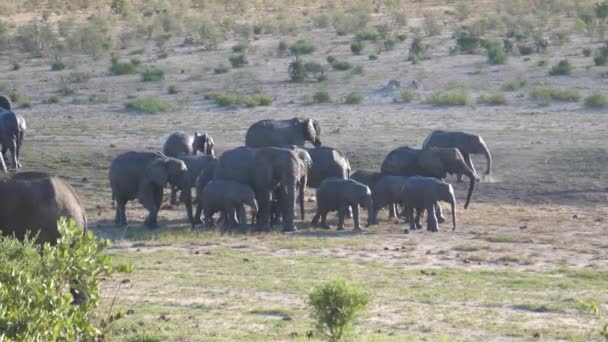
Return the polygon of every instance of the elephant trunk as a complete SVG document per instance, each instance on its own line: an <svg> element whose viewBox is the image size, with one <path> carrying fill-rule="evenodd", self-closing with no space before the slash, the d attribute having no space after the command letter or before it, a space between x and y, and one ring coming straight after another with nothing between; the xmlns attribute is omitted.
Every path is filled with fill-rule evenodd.
<svg viewBox="0 0 608 342"><path fill-rule="evenodd" d="M455 206L456 202L454 194L452 192L450 202L452 214L453 230L453 232L456 228L456 221Z"/></svg>
<svg viewBox="0 0 608 342"><path fill-rule="evenodd" d="M486 144L484 142L483 145L483 153L487 161L487 166L486 168L485 175L490 175L491 173L492 162L492 158L489 150Z"/></svg>
<svg viewBox="0 0 608 342"><path fill-rule="evenodd" d="M304 198L305 192L306 180L305 178L300 182L299 189L299 195L298 200L300 205L301 219L304 220L305 220L305 213Z"/></svg>
<svg viewBox="0 0 608 342"><path fill-rule="evenodd" d="M466 201L464 207L466 209L468 208L477 180L476 174L470 169L467 168L466 172L463 173L470 178L470 182L467 195L466 197Z"/></svg>

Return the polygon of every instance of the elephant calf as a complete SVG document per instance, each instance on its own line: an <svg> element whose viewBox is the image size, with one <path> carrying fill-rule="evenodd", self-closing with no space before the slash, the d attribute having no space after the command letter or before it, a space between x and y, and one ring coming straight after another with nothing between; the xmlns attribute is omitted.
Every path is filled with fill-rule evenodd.
<svg viewBox="0 0 608 342"><path fill-rule="evenodd" d="M182 155L176 158L182 160L186 165L191 184L194 186L197 180L197 177L207 169L211 167L211 172L214 167L217 160L213 156L207 155ZM177 194L178 190L176 186L172 185L171 188L171 192L170 203L173 205L177 204ZM213 172L209 173L212 177Z"/></svg>
<svg viewBox="0 0 608 342"><path fill-rule="evenodd" d="M372 189L372 194L374 207L373 214L373 222L377 224L377 214L380 209L387 206L389 207L389 219L393 219L397 217L396 212L395 205L402 202L406 190L405 185L408 177L402 176L383 176L380 180L376 182Z"/></svg>
<svg viewBox="0 0 608 342"><path fill-rule="evenodd" d="M193 222L191 199L191 190L192 186L186 165L183 161L168 157L160 153L144 152L127 152L120 155L113 160L110 167L109 175L113 198L116 202L116 209L115 224L120 225L127 225L125 205L129 201L137 198L149 213L144 223L147 228L156 228L158 212L161 206L163 197L163 189L167 183L177 186L182 192L182 197L185 203L189 222Z"/></svg>
<svg viewBox="0 0 608 342"><path fill-rule="evenodd" d="M251 207L253 212L257 213L258 207L253 190L248 186L235 181L221 180L216 179L209 182L198 196L196 216L195 220L200 221L200 215L203 211L206 226L209 227L213 226L212 216L217 212L221 212L224 219L224 225L230 227L247 223L244 206L245 204ZM234 217L236 213L238 217Z"/></svg>
<svg viewBox="0 0 608 342"><path fill-rule="evenodd" d="M329 229L326 220L327 213L331 211L338 211L339 220L338 221L338 230L344 229L344 220L350 205L353 209L354 230L361 230L359 220L359 205L365 207L368 212L368 226L372 224L373 210L373 204L372 195L370 189L365 185L350 179L344 179L335 177L331 177L322 181L317 191L317 211L312 223L314 226L318 226L319 218L321 218L321 228Z"/></svg>
<svg viewBox="0 0 608 342"><path fill-rule="evenodd" d="M455 230L456 226L455 206L456 202L453 189L451 184L441 181L435 178L429 177L414 176L409 178L405 182L405 190L402 198L405 205L406 214L409 220L411 231L420 227L419 214L414 219L414 210L421 212L426 210L427 216L427 231L438 232L438 220L436 214L437 207L439 201L444 201L450 203L452 212L453 230Z"/></svg>
<svg viewBox="0 0 608 342"><path fill-rule="evenodd" d="M78 196L72 187L59 178L40 172L24 172L0 178L0 198L4 199L0 205L0 230L3 235L9 236L14 234L17 239L24 240L27 231L31 232L32 237L38 234L37 243L48 243L55 245L59 236L57 222L60 217L66 217L74 219L76 227L87 229L87 219L85 211Z"/></svg>

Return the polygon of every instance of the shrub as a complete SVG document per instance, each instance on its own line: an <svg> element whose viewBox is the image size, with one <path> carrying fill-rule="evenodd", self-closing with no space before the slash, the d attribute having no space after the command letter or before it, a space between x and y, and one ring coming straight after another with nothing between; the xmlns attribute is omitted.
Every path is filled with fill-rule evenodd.
<svg viewBox="0 0 608 342"><path fill-rule="evenodd" d="M507 91L513 91L518 90L525 87L527 83L525 80L511 80L507 82L502 86L502 90Z"/></svg>
<svg viewBox="0 0 608 342"><path fill-rule="evenodd" d="M531 55L534 51L533 47L525 45L519 45L517 46L520 53L520 54L524 56Z"/></svg>
<svg viewBox="0 0 608 342"><path fill-rule="evenodd" d="M608 43L605 44L605 45L599 48L595 51L594 62L596 66L598 66L605 65L608 60Z"/></svg>
<svg viewBox="0 0 608 342"><path fill-rule="evenodd" d="M432 94L428 101L431 104L439 106L443 106L458 105L463 106L469 104L469 96L467 90L457 89L452 90L442 91L437 91Z"/></svg>
<svg viewBox="0 0 608 342"><path fill-rule="evenodd" d="M220 74L227 73L229 69L224 65L220 65L213 69L215 74Z"/></svg>
<svg viewBox="0 0 608 342"><path fill-rule="evenodd" d="M466 53L472 53L479 47L480 43L480 37L475 33L469 30L464 30L456 33L456 43L459 51Z"/></svg>
<svg viewBox="0 0 608 342"><path fill-rule="evenodd" d="M407 103L411 102L414 99L415 95L414 91L411 89L403 89L400 93L400 98L402 102Z"/></svg>
<svg viewBox="0 0 608 342"><path fill-rule="evenodd" d="M351 73L354 75L362 75L364 72L363 66L359 65L356 65L352 68Z"/></svg>
<svg viewBox="0 0 608 342"><path fill-rule="evenodd" d="M110 24L103 16L93 16L88 18L87 22L76 28L66 39L67 45L70 50L74 52L80 52L97 58L111 47Z"/></svg>
<svg viewBox="0 0 608 342"><path fill-rule="evenodd" d="M481 104L492 105L506 105L507 101L506 97L504 93L493 93L495 94L485 95L479 96L477 99L477 103Z"/></svg>
<svg viewBox="0 0 608 342"><path fill-rule="evenodd" d="M244 53L247 49L248 47L246 43L239 43L233 46L232 47L232 51L235 53Z"/></svg>
<svg viewBox="0 0 608 342"><path fill-rule="evenodd" d="M287 51L288 50L288 46L286 42L282 40L278 43L277 47L278 55L280 56L284 55Z"/></svg>
<svg viewBox="0 0 608 342"><path fill-rule="evenodd" d="M348 283L343 278L336 278L323 285L313 288L309 294L308 304L312 307L311 317L317 321L317 330L328 336L330 341L339 341L345 332L349 329L357 315L368 304L368 294L361 289Z"/></svg>
<svg viewBox="0 0 608 342"><path fill-rule="evenodd" d="M437 19L434 15L430 14L426 14L424 15L423 26L424 32L425 32L427 36L433 36L437 35L441 33L441 26Z"/></svg>
<svg viewBox="0 0 608 342"><path fill-rule="evenodd" d="M59 71L65 69L66 65L62 61L58 60L57 60L51 63L51 70L54 71Z"/></svg>
<svg viewBox="0 0 608 342"><path fill-rule="evenodd" d="M329 64L333 64L337 59L333 56L328 56L326 59Z"/></svg>
<svg viewBox="0 0 608 342"><path fill-rule="evenodd" d="M158 82L163 80L164 78L164 71L161 70L155 67L147 67L146 69L141 72L141 78L142 82Z"/></svg>
<svg viewBox="0 0 608 342"><path fill-rule="evenodd" d="M590 48L584 48L582 51L584 57L590 57L592 53L592 49Z"/></svg>
<svg viewBox="0 0 608 342"><path fill-rule="evenodd" d="M368 56L368 59L371 60L376 60L378 59L378 55L374 54L372 54Z"/></svg>
<svg viewBox="0 0 608 342"><path fill-rule="evenodd" d="M359 93L353 92L349 94L348 94L345 99L345 103L350 104L360 104L363 100L363 98Z"/></svg>
<svg viewBox="0 0 608 342"><path fill-rule="evenodd" d="M50 23L45 20L34 19L29 23L19 26L16 33L15 39L20 45L21 50L24 52L29 53L35 57L42 57L48 55L48 47L53 46L57 39L56 35Z"/></svg>
<svg viewBox="0 0 608 342"><path fill-rule="evenodd" d="M504 50L500 43L495 41L491 41L485 44L487 55L487 60L488 64L495 65L502 64L506 64L507 60L507 55Z"/></svg>
<svg viewBox="0 0 608 342"><path fill-rule="evenodd" d="M313 98L313 102L318 104L323 103L327 103L331 101L329 93L326 91L318 91L314 93Z"/></svg>
<svg viewBox="0 0 608 342"><path fill-rule="evenodd" d="M222 92L218 93L214 93L209 96L218 106L224 107L233 106L237 104L238 100L237 96L229 94L221 93Z"/></svg>
<svg viewBox="0 0 608 342"><path fill-rule="evenodd" d="M378 40L380 36L378 32L365 31L367 32L362 32L356 35L355 39L359 41L370 41L374 42Z"/></svg>
<svg viewBox="0 0 608 342"><path fill-rule="evenodd" d="M549 75L553 76L560 75L570 75L572 71L572 67L567 59L563 59L565 60L560 60L557 64L552 67L549 72Z"/></svg>
<svg viewBox="0 0 608 342"><path fill-rule="evenodd" d="M349 70L354 67L353 66L352 64L346 61L334 60L331 64L331 65L334 70L343 71Z"/></svg>
<svg viewBox="0 0 608 342"><path fill-rule="evenodd" d="M578 102L580 99L580 94L578 90L574 88L560 89L551 88L547 87L535 87L530 93L530 98L540 104L546 105L552 100L556 101L569 102Z"/></svg>
<svg viewBox="0 0 608 342"><path fill-rule="evenodd" d="M47 99L47 103L56 104L61 102L61 100L59 96L53 95Z"/></svg>
<svg viewBox="0 0 608 342"><path fill-rule="evenodd" d="M262 106L268 106L272 104L272 100L269 96L265 96L261 95L259 96L258 97L259 105Z"/></svg>
<svg viewBox="0 0 608 342"><path fill-rule="evenodd" d="M350 33L360 32L360 31L365 29L370 19L370 13L364 9L362 10L356 10L348 12L349 13L339 12L335 13L332 18L332 25L336 31L337 35L344 35Z"/></svg>
<svg viewBox="0 0 608 342"><path fill-rule="evenodd" d="M302 55L311 54L315 49L313 45L309 42L304 40L298 40L296 43L292 44L289 48L289 52L297 58Z"/></svg>
<svg viewBox="0 0 608 342"><path fill-rule="evenodd" d="M548 60L549 59L543 58L539 60L537 64L538 67L544 67L548 65Z"/></svg>
<svg viewBox="0 0 608 342"><path fill-rule="evenodd" d="M0 327L2 337L15 341L88 340L96 340L99 336L99 331L93 324L91 317L99 301L99 284L102 277L110 276L114 270L109 256L103 252L109 245L109 241L96 238L91 232L84 233L81 229L74 227L74 221L59 220L58 229L61 236L55 246L47 244L41 247L35 245L33 240L28 238L21 242L11 237L0 238L0 303L3 313L0 317ZM88 299L77 304L72 303L73 299L71 290ZM119 266L117 270L130 272L131 266Z"/></svg>
<svg viewBox="0 0 608 342"><path fill-rule="evenodd" d="M243 54L236 54L229 57L229 61L231 64L233 68L240 68L247 64L248 64L248 62L245 55Z"/></svg>
<svg viewBox="0 0 608 342"><path fill-rule="evenodd" d="M397 40L401 41L399 42L404 42L407 38L407 34L403 33L396 35Z"/></svg>
<svg viewBox="0 0 608 342"><path fill-rule="evenodd" d="M390 39L385 39L383 44L385 49L385 50L389 51L394 49L395 43L395 41L394 40L389 38Z"/></svg>
<svg viewBox="0 0 608 342"><path fill-rule="evenodd" d="M291 63L290 64L288 70L289 75L292 82L304 82L306 79L306 71L304 65L304 63L300 61L295 61Z"/></svg>
<svg viewBox="0 0 608 342"><path fill-rule="evenodd" d="M608 100L605 95L601 94L597 92L592 93L592 94L585 98L584 103L585 101L585 107L593 109L600 109L605 108L608 104Z"/></svg>
<svg viewBox="0 0 608 342"><path fill-rule="evenodd" d="M262 95L250 96L252 97L244 96L239 96L231 94L227 94L222 92L214 92L206 95L205 98L214 101L214 103L221 107L226 107L238 105L244 105L248 107L264 106L268 106L272 103L272 99L270 97Z"/></svg>
<svg viewBox="0 0 608 342"><path fill-rule="evenodd" d="M199 40L198 42L204 49L209 50L215 50L224 39L223 34L218 27L218 25L207 19L201 22L199 26L197 31Z"/></svg>
<svg viewBox="0 0 608 342"><path fill-rule="evenodd" d="M419 36L415 36L413 40L409 51L408 60L415 64L419 62L420 60L425 59L426 59L427 46L423 44L422 39L423 38Z"/></svg>
<svg viewBox="0 0 608 342"><path fill-rule="evenodd" d="M111 57L111 65L109 70L112 75L122 75L133 74L137 73L140 62L137 58L130 59L132 60L128 62L120 62L117 57Z"/></svg>
<svg viewBox="0 0 608 342"><path fill-rule="evenodd" d="M168 94L175 94L179 93L179 88L175 85L171 85L167 87Z"/></svg>
<svg viewBox="0 0 608 342"><path fill-rule="evenodd" d="M126 103L125 106L128 109L136 110L141 112L152 113L165 112L171 110L171 106L166 102L160 99L153 97L141 97L132 100Z"/></svg>
<svg viewBox="0 0 608 342"><path fill-rule="evenodd" d="M351 44L350 48L353 54L358 55L360 55L362 50L363 50L364 46L361 42L357 41Z"/></svg>

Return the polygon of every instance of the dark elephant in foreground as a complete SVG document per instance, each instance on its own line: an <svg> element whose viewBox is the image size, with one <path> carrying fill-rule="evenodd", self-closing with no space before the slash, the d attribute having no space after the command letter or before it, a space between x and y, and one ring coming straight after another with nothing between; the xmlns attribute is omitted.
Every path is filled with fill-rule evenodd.
<svg viewBox="0 0 608 342"><path fill-rule="evenodd" d="M2 148L2 157L0 161L0 166L6 173L7 169L4 158L9 150L11 154L11 163L12 168L16 169L21 167L20 155L26 129L26 123L24 118L10 110L10 102L9 105L5 104L9 109L7 109L0 107L0 144Z"/></svg>
<svg viewBox="0 0 608 342"><path fill-rule="evenodd" d="M195 155L199 152L211 156L215 156L214 145L214 140L209 134L205 133L196 132L192 135L179 132L175 132L168 137L163 146L162 152L169 157L178 157L184 155Z"/></svg>
<svg viewBox="0 0 608 342"><path fill-rule="evenodd" d="M317 191L317 211L312 221L313 226L318 226L320 218L321 220L321 228L330 229L325 219L329 211L338 211L338 230L342 230L344 226L344 221L350 206L353 212L354 230L361 230L359 219L359 206L364 207L368 212L368 226L372 224L373 210L373 203L371 191L367 186L351 179L344 179L335 177L331 177L322 181Z"/></svg>
<svg viewBox="0 0 608 342"><path fill-rule="evenodd" d="M446 178L448 174L460 173L465 175L470 178L470 182L465 203L464 208L467 209L476 184L478 179L476 174L473 170L469 168L459 150L455 148L431 148L424 150L413 149L408 147L399 147L390 152L383 161L381 168L381 173L387 175L408 176L406 177L416 176L433 177L437 179L442 180Z"/></svg>
<svg viewBox="0 0 608 342"><path fill-rule="evenodd" d="M468 167L475 172L475 169L470 157L471 154L480 154L485 156L487 162L485 174L490 176L492 164L492 158L488 147L482 137L478 135L461 132L433 131L425 140L423 144L423 149L428 149L434 147L451 147L456 148L461 152ZM457 172L458 182L462 181L462 174Z"/></svg>
<svg viewBox="0 0 608 342"><path fill-rule="evenodd" d="M39 172L24 172L0 177L0 198L4 199L0 205L0 229L3 235L9 236L13 235L20 240L23 240L27 232L31 232L32 238L37 234L37 243L48 243L55 245L59 236L57 224L60 217L73 218L76 226L86 230L87 226L87 218L85 210L79 197L73 188L60 178Z"/></svg>
<svg viewBox="0 0 608 342"><path fill-rule="evenodd" d="M372 189L372 194L374 207L373 214L373 223L377 223L377 219L378 211L384 207L389 207L389 219L393 219L397 217L395 206L399 203L402 203L405 190L405 184L409 177L401 176L395 176L387 175L379 179L374 185Z"/></svg>
<svg viewBox="0 0 608 342"><path fill-rule="evenodd" d="M202 173L207 169L211 168L211 172L214 167L218 159L210 155L182 155L176 158L181 160L185 163L188 170L188 173L192 186L195 187L198 176ZM171 191L170 204L174 205L178 203L177 198L178 189L176 185L171 185Z"/></svg>
<svg viewBox="0 0 608 342"><path fill-rule="evenodd" d="M129 201L137 198L149 213L144 223L147 228L154 228L158 226L157 217L162 203L164 186L168 183L177 187L182 191L182 198L185 204L189 221L193 223L191 192L191 183L187 168L184 162L178 159L168 157L160 153L146 152L126 152L116 157L111 163L109 175L113 198L116 202L116 211L115 224L120 225L127 225L125 205Z"/></svg>
<svg viewBox="0 0 608 342"><path fill-rule="evenodd" d="M224 222L224 226L229 228L234 226L247 224L247 220L244 205L248 205L254 214L258 212L258 207L253 190L247 185L235 181L225 180L211 180L204 188L200 194L197 194L197 209L195 221L200 221L200 213L203 212L206 226L210 229L213 225L213 215L217 212L221 212Z"/></svg>
<svg viewBox="0 0 608 342"><path fill-rule="evenodd" d="M315 146L321 146L321 128L319 122L313 119L296 117L288 120L279 120L269 119L259 121L251 125L246 134L245 145L249 147L284 147L289 145L304 146L305 142L309 141Z"/></svg>
<svg viewBox="0 0 608 342"><path fill-rule="evenodd" d="M425 177L415 176L408 178L405 182L405 190L402 197L405 207L406 214L409 220L411 231L421 227L419 221L420 215L414 216L414 209L418 212L426 211L427 215L427 230L434 232L438 231L438 219L436 213L439 200L447 202L451 205L452 214L453 230L456 230L456 216L455 209L456 201L453 189L450 184L431 177Z"/></svg>

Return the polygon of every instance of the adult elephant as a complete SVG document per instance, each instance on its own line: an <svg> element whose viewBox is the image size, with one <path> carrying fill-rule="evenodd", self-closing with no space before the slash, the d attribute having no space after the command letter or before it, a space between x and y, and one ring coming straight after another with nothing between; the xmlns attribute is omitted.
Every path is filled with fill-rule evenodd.
<svg viewBox="0 0 608 342"><path fill-rule="evenodd" d="M459 150L455 148L432 148L424 150L413 149L408 147L399 147L390 152L383 161L381 168L381 172L386 175L409 176L418 176L433 177L440 180L446 178L447 174L460 173L465 175L470 178L470 182L464 206L465 210L468 206L477 180L476 172L469 168Z"/></svg>
<svg viewBox="0 0 608 342"><path fill-rule="evenodd" d="M9 97L3 94L0 94L0 108L7 110L12 110L12 105L11 101Z"/></svg>
<svg viewBox="0 0 608 342"><path fill-rule="evenodd" d="M125 204L129 201L137 198L149 213L144 223L147 228L154 228L158 226L157 220L158 212L161 206L163 195L163 189L167 183L177 186L182 192L182 198L185 204L189 221L193 223L191 196L191 183L186 164L178 159L168 157L160 153L146 152L127 152L120 155L113 160L110 167L109 175L113 198L116 202L116 209L115 224L120 225L127 225Z"/></svg>
<svg viewBox="0 0 608 342"><path fill-rule="evenodd" d="M308 182L308 186L312 188L318 188L320 184L325 178L336 177L344 179L349 179L351 170L350 164L346 156L339 151L333 148L324 146L319 147L311 148L306 149L308 152L312 161L312 165L309 173Z"/></svg>
<svg viewBox="0 0 608 342"><path fill-rule="evenodd" d="M20 153L23 142L26 129L26 124L25 120L22 116L15 113L10 109L10 103L3 105L9 108L8 109L0 108L0 144L2 147L2 157L0 163L2 168L6 173L6 167L4 157L9 150L11 153L11 162L12 168L16 169L21 167L20 157Z"/></svg>
<svg viewBox="0 0 608 342"><path fill-rule="evenodd" d="M487 164L486 167L485 175L491 175L492 158L488 147L482 137L476 134L472 134L461 132L439 131L434 131L424 140L423 149L428 149L434 147L452 147L456 148L461 152L468 167L475 172L475 169L470 157L471 154L481 154L485 156ZM458 182L462 182L462 174L457 172Z"/></svg>
<svg viewBox="0 0 608 342"><path fill-rule="evenodd" d="M415 176L408 178L405 182L405 190L402 194L403 203L405 203L406 213L410 223L410 229L413 230L420 227L419 219L419 215L414 219L414 209L418 212L426 210L427 214L427 230L435 232L438 231L438 220L436 216L437 208L439 201L443 201L447 202L451 205L453 226L452 230L456 230L456 220L455 207L456 201L452 186L448 183L444 182L432 177L425 177Z"/></svg>
<svg viewBox="0 0 608 342"><path fill-rule="evenodd" d="M188 174L192 185L194 188L196 183L197 178L205 169L209 168L213 168L217 160L213 156L207 155L180 155L177 159L181 160L185 163L188 170ZM177 193L178 191L177 186L173 185L171 187L171 192L170 203L173 205L177 204Z"/></svg>
<svg viewBox="0 0 608 342"><path fill-rule="evenodd" d="M211 156L215 156L213 139L209 134L205 133L196 132L192 135L179 132L175 132L168 137L163 146L162 152L167 156L175 158L184 155L195 155L199 152Z"/></svg>
<svg viewBox="0 0 608 342"><path fill-rule="evenodd" d="M249 147L282 147L290 145L304 146L306 141L310 142L315 146L321 146L321 128L318 121L308 118L297 117L287 120L279 120L269 119L259 121L250 126L247 131L245 145Z"/></svg>
<svg viewBox="0 0 608 342"><path fill-rule="evenodd" d="M350 178L366 185L371 189L373 189L378 181L383 177L382 173L376 171L362 170L358 170L351 175Z"/></svg>
<svg viewBox="0 0 608 342"><path fill-rule="evenodd" d="M42 244L47 242L52 245L56 244L59 237L57 223L60 216L74 219L76 227L87 229L87 219L85 210L75 190L60 178L39 172L24 172L0 177L0 198L6 199L0 205L0 230L3 235L9 236L13 235L20 240L24 239L28 230L32 237L37 235L37 242Z"/></svg>
<svg viewBox="0 0 608 342"><path fill-rule="evenodd" d="M306 168L296 153L290 149L271 147L257 148L239 147L223 153L218 160L215 170L215 179L221 179L234 180L251 186L255 193L259 208L257 218L258 227L262 229L268 229L270 221L271 205L271 196L273 192L278 198L283 219L283 231L295 231L294 220L294 214L297 188L300 181L306 174ZM302 191L300 196L304 197Z"/></svg>

